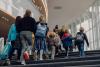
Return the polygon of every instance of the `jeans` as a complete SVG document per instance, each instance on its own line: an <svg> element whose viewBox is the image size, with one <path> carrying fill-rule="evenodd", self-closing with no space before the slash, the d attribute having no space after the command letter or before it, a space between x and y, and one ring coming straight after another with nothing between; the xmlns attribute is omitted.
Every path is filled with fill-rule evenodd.
<svg viewBox="0 0 100 67"><path fill-rule="evenodd" d="M46 51L47 49L46 42L46 38L42 38L36 37L35 40L35 45L34 43L35 47L35 50L41 51L40 50Z"/></svg>
<svg viewBox="0 0 100 67"><path fill-rule="evenodd" d="M84 43L79 44L77 45L78 47L79 52L80 56L84 56L85 55L84 50Z"/></svg>

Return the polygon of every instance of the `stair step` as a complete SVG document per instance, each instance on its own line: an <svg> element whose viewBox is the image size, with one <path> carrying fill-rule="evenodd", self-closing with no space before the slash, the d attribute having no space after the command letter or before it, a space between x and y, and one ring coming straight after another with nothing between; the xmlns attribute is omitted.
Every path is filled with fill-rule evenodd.
<svg viewBox="0 0 100 67"><path fill-rule="evenodd" d="M30 60L25 63L30 64L35 64L48 63L60 62L64 62L75 61L79 61L92 60L100 60L100 55L96 56L92 56L80 57L75 57L63 58L58 58L54 60L50 60L52 59L48 60L38 61ZM17 65L21 63L15 62L17 61L12 61L12 65Z"/></svg>
<svg viewBox="0 0 100 67"><path fill-rule="evenodd" d="M52 63L48 63L34 64L28 64L24 66L22 65L14 65L11 67L52 67L50 66L54 67L58 67L69 66L78 66L82 65L80 66L85 65L93 65L100 64L100 60L87 60L83 61L77 61L63 62L58 62ZM12 66L7 66L10 67Z"/></svg>
<svg viewBox="0 0 100 67"><path fill-rule="evenodd" d="M100 64L95 64L97 65L85 65L73 66L62 66L65 67L100 67Z"/></svg>

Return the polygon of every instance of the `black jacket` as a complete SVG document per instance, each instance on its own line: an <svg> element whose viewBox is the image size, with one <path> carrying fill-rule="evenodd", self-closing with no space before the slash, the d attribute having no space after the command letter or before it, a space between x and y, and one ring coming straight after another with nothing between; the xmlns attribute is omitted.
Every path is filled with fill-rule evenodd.
<svg viewBox="0 0 100 67"><path fill-rule="evenodd" d="M19 29L19 32L24 31L30 31L35 33L36 31L36 22L34 18L30 17L24 17L24 19L23 17L21 21L18 25L19 27L18 31Z"/></svg>

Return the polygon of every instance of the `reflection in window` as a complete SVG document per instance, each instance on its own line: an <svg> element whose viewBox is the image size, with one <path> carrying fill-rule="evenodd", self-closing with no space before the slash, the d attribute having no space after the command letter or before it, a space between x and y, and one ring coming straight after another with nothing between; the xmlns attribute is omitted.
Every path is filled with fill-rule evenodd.
<svg viewBox="0 0 100 67"><path fill-rule="evenodd" d="M75 27L77 28L77 32L79 32L80 26L80 24L79 24Z"/></svg>

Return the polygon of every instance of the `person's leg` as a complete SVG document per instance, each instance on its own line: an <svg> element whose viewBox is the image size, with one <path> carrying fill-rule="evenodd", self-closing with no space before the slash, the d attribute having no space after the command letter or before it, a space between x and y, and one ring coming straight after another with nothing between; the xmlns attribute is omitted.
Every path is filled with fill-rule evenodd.
<svg viewBox="0 0 100 67"><path fill-rule="evenodd" d="M72 52L73 52L73 46L69 46L69 51Z"/></svg>
<svg viewBox="0 0 100 67"><path fill-rule="evenodd" d="M65 56L68 57L68 46L65 46L65 50L66 50Z"/></svg>
<svg viewBox="0 0 100 67"><path fill-rule="evenodd" d="M51 58L52 59L54 59L55 55L56 47L54 46L52 46Z"/></svg>
<svg viewBox="0 0 100 67"><path fill-rule="evenodd" d="M59 52L58 50L59 48L57 45L55 48L56 49L55 52L57 56Z"/></svg>
<svg viewBox="0 0 100 67"><path fill-rule="evenodd" d="M14 49L15 41L11 41L12 48L10 50L8 58L11 60L12 58L12 56L14 52L15 48Z"/></svg>
<svg viewBox="0 0 100 67"><path fill-rule="evenodd" d="M46 42L46 38L44 38L44 59L48 59L49 58L48 53L48 47Z"/></svg>
<svg viewBox="0 0 100 67"><path fill-rule="evenodd" d="M40 50L40 60L43 60L43 50Z"/></svg>
<svg viewBox="0 0 100 67"><path fill-rule="evenodd" d="M32 32L28 31L26 31L25 34L26 34L26 38L28 49L29 55L32 55Z"/></svg>
<svg viewBox="0 0 100 67"><path fill-rule="evenodd" d="M80 56L84 56L84 44L82 43L83 44L78 44L78 48Z"/></svg>
<svg viewBox="0 0 100 67"><path fill-rule="evenodd" d="M22 48L21 39L20 38L20 34L18 34L16 38L17 51L17 60L21 60L20 59Z"/></svg>
<svg viewBox="0 0 100 67"><path fill-rule="evenodd" d="M38 52L40 49L40 42L39 44L40 40L40 39L36 37L35 39L34 46L34 59L37 60L38 60Z"/></svg>
<svg viewBox="0 0 100 67"><path fill-rule="evenodd" d="M20 47L19 49L18 47L17 54L18 54L17 59L20 60L21 53L22 49L22 47Z"/></svg>
<svg viewBox="0 0 100 67"><path fill-rule="evenodd" d="M82 56L86 55L84 53L84 44L82 42L81 47L81 56Z"/></svg>
<svg viewBox="0 0 100 67"><path fill-rule="evenodd" d="M40 38L40 60L43 60L43 53L45 50L45 42L44 38Z"/></svg>
<svg viewBox="0 0 100 67"><path fill-rule="evenodd" d="M27 47L25 36L27 35L23 34L26 32L22 32L21 31L20 36L22 47L22 49L20 58L21 64L25 64L24 65L26 64L24 59L23 55Z"/></svg>
<svg viewBox="0 0 100 67"><path fill-rule="evenodd" d="M81 56L81 45L79 44L77 44L78 49L79 53L79 56Z"/></svg>

